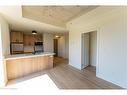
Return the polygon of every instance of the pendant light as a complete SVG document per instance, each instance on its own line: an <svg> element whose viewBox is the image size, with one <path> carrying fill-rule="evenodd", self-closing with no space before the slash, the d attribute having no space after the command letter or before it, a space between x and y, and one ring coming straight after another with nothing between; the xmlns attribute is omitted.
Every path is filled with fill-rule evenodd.
<svg viewBox="0 0 127 95"><path fill-rule="evenodd" d="M37 33L34 29L32 32L33 35L37 34Z"/></svg>

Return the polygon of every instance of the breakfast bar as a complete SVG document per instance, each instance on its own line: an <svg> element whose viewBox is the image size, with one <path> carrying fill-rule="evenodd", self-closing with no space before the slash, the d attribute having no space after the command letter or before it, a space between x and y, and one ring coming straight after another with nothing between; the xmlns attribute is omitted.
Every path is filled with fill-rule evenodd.
<svg viewBox="0 0 127 95"><path fill-rule="evenodd" d="M54 53L44 52L43 53L35 54L29 53L31 54L22 54L10 55L6 56L5 60L6 64L7 75L7 79L9 80L25 76L30 74L33 73L41 71L48 69L53 68L53 57Z"/></svg>

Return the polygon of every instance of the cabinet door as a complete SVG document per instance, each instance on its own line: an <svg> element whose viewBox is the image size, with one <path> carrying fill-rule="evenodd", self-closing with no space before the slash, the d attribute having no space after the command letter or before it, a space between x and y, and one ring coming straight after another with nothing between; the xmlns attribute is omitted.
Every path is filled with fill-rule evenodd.
<svg viewBox="0 0 127 95"><path fill-rule="evenodd" d="M11 32L11 36L10 39L11 37L11 42L16 42L17 40L17 36L16 32Z"/></svg>
<svg viewBox="0 0 127 95"><path fill-rule="evenodd" d="M23 33L21 32L11 32L11 42L23 42Z"/></svg>
<svg viewBox="0 0 127 95"><path fill-rule="evenodd" d="M42 35L36 35L35 38L35 42L42 42Z"/></svg>
<svg viewBox="0 0 127 95"><path fill-rule="evenodd" d="M22 32L18 32L18 36L19 42L23 42L23 33Z"/></svg>
<svg viewBox="0 0 127 95"><path fill-rule="evenodd" d="M30 35L30 39L29 42L33 47L34 45L34 41L35 43L34 36L32 35Z"/></svg>
<svg viewBox="0 0 127 95"><path fill-rule="evenodd" d="M29 43L29 35L24 35L24 45L28 45Z"/></svg>
<svg viewBox="0 0 127 95"><path fill-rule="evenodd" d="M25 34L24 37L24 45L31 46L35 45L34 44L34 36L32 35Z"/></svg>
<svg viewBox="0 0 127 95"><path fill-rule="evenodd" d="M23 36L24 42L23 42L25 46L26 44L26 35Z"/></svg>

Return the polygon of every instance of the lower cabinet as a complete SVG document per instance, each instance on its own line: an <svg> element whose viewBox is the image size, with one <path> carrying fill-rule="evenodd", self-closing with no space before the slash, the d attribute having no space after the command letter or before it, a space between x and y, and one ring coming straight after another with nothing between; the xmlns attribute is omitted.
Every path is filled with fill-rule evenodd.
<svg viewBox="0 0 127 95"><path fill-rule="evenodd" d="M7 76L8 80L17 78L25 76L30 74L36 72L42 71L48 69L53 68L53 56L41 56L37 57L25 58L16 59L6 60Z"/></svg>

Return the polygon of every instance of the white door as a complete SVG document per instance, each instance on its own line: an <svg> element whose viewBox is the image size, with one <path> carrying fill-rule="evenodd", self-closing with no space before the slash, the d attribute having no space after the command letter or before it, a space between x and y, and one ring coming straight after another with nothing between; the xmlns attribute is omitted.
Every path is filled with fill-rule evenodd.
<svg viewBox="0 0 127 95"><path fill-rule="evenodd" d="M83 69L89 65L89 33L83 33L82 36L82 63L81 68Z"/></svg>

